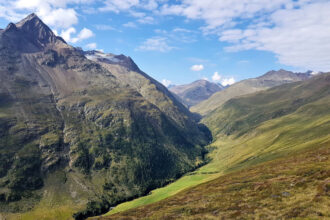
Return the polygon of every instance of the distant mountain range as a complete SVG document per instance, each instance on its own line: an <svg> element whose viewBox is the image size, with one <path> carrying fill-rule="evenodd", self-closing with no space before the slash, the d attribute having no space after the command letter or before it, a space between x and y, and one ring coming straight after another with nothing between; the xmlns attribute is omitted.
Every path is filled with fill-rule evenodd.
<svg viewBox="0 0 330 220"><path fill-rule="evenodd" d="M222 85L210 82L206 80L198 80L189 84L176 86L174 85L169 87L169 90L177 96L179 100L180 100L188 107L194 106L195 105L207 99L213 94L224 89Z"/></svg>
<svg viewBox="0 0 330 220"><path fill-rule="evenodd" d="M260 77L243 80L232 85L226 89L220 91L215 93L207 99L194 106L190 107L190 111L198 113L204 116L205 115L211 112L220 106L224 103L232 98L253 93L259 91L268 89L283 84L301 81L308 79L313 76L313 72L309 71L305 73L296 73L288 71L282 69L277 71L270 71Z"/></svg>
<svg viewBox="0 0 330 220"><path fill-rule="evenodd" d="M106 54L95 51L85 52L69 45L61 38L55 35L34 13L16 24L11 23L0 32L0 210L1 216L4 212L15 219L15 213L24 219L42 219L47 218L56 219L71 218L74 213L75 219L81 219L104 212L121 201L145 194L154 188L165 184L203 163L205 151L203 146L209 143L211 139L208 128L196 122L196 117L168 91L164 86L141 71L131 58L121 55Z"/></svg>

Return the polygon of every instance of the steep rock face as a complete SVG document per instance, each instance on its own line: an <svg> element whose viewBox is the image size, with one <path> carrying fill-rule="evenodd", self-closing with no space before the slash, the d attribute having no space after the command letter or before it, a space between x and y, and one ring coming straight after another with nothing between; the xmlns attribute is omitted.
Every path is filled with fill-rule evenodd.
<svg viewBox="0 0 330 220"><path fill-rule="evenodd" d="M100 213L118 202L144 193L153 188L161 185L192 169L202 162L203 150L202 146L210 141L208 135L193 119L191 113L166 95L167 90L151 85L145 95L131 83L119 78L108 69L98 63L88 60L82 52L66 44L64 40L54 35L51 31L36 15L32 14L17 24L10 24L0 33L0 212L32 212L28 210L55 210L47 213L51 216L64 206L68 215L81 211L76 218ZM161 100L148 98L147 92L155 89ZM134 62L124 68L137 69ZM120 60L131 61L125 57L117 57ZM192 134L196 138L189 138Z"/></svg>
<svg viewBox="0 0 330 220"><path fill-rule="evenodd" d="M301 81L308 79L312 76L309 72L305 73L295 73L290 71L282 70L275 71L270 71L260 77L244 80L234 84L227 88L221 91L214 93L211 97L204 101L192 107L190 111L198 113L205 116L213 111L232 98L253 93L271 88L275 86L278 86L283 84Z"/></svg>
<svg viewBox="0 0 330 220"><path fill-rule="evenodd" d="M210 82L206 80L198 80L187 85L171 86L170 91L178 96L187 107L190 107L195 105L207 99L213 94L224 89L224 87L220 85L213 83Z"/></svg>

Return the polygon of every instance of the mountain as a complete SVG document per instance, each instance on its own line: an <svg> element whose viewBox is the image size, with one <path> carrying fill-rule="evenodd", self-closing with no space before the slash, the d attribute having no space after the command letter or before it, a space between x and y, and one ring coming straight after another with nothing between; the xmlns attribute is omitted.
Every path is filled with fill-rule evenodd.
<svg viewBox="0 0 330 220"><path fill-rule="evenodd" d="M244 80L234 84L229 87L228 88L213 94L210 98L192 107L191 107L190 111L198 113L202 115L206 115L214 110L232 98L244 95L253 93L259 91L265 90L269 88L287 83L295 82L305 80L311 77L313 75L309 72L305 73L294 73L290 71L282 70L275 71L270 71L260 77Z"/></svg>
<svg viewBox="0 0 330 220"><path fill-rule="evenodd" d="M213 83L212 83L206 80L198 80L189 84L176 86L172 86L172 87L168 89L173 93L178 96L181 101L188 107L194 106L195 105L207 99L213 94L225 88L223 86Z"/></svg>
<svg viewBox="0 0 330 220"><path fill-rule="evenodd" d="M211 137L207 128L197 123L194 115L172 96L165 87L141 71L131 59L123 55L113 57L114 63L93 61L86 57L93 55L68 45L62 38L56 36L34 13L16 24L11 23L0 32L0 209L1 217L8 219L22 218L35 219L71 219L74 213L76 220L104 212L119 202L147 193L152 189L167 183L202 164L205 151L203 146L209 143Z"/></svg>
<svg viewBox="0 0 330 220"><path fill-rule="evenodd" d="M99 51L87 51L83 53L87 58L98 63L103 67L109 71L118 79L124 84L127 84L138 92L146 99L153 104L160 108L164 114L171 118L178 123L181 123L183 127L187 128L188 127L198 133L196 130L196 126L190 123L193 120L186 120L187 115L189 119L197 117L193 114L170 92L169 92L167 88L157 81L149 76L138 68L138 67L131 58L124 55L116 55L108 53L104 53ZM197 140L201 137L196 137Z"/></svg>
<svg viewBox="0 0 330 220"><path fill-rule="evenodd" d="M325 73L303 81L285 84L252 94L231 99L225 103L202 120L211 130L215 140L211 145L210 163L200 169L185 175L197 179L207 175L214 175L215 179L181 191L177 194L159 202L96 219L223 219L259 218L266 219L326 219L330 217L329 207L330 145L330 73Z"/></svg>

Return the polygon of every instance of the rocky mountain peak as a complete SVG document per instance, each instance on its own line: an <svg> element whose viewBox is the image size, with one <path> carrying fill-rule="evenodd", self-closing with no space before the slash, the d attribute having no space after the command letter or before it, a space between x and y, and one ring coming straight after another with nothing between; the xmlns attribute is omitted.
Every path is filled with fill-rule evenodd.
<svg viewBox="0 0 330 220"><path fill-rule="evenodd" d="M28 16L19 22L15 24L11 22L4 30L0 31L0 38L2 38L2 42L0 42L0 45L6 48L10 51L16 51L28 53L34 52L41 51L50 45L56 43L61 42L66 44L62 38L56 36L49 27L45 24L43 22L36 14L33 13Z"/></svg>
<svg viewBox="0 0 330 220"><path fill-rule="evenodd" d="M16 24L16 27L20 30L24 32L30 39L43 46L48 43L51 43L56 41L56 36L48 26L42 22L42 20L35 14L33 13L28 16Z"/></svg>

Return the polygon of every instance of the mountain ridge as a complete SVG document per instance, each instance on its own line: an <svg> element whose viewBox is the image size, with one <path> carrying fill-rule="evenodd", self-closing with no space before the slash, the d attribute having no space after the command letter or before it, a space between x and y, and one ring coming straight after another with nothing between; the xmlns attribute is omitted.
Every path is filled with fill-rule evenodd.
<svg viewBox="0 0 330 220"><path fill-rule="evenodd" d="M175 86L170 86L172 87L168 89L177 96L178 96L182 103L184 103L188 108L197 104L205 100L211 96L213 94L224 89L224 87L218 84L210 82L206 80L201 79L188 84Z"/></svg>
<svg viewBox="0 0 330 220"><path fill-rule="evenodd" d="M211 139L206 128L197 123L192 113L170 95L166 88L161 87L147 75L139 75L145 83L148 78L149 91L157 95L155 100L140 91L130 83L121 80L101 63L95 62L86 58L82 51L69 45L62 39L54 35L51 31L36 15L32 14L16 24L11 23L5 30L0 32L0 166L0 211L14 217L17 212L21 212L31 218L71 218L74 213L76 219L82 219L105 211L118 202L144 194L154 188L165 184L203 163L204 147ZM119 66L123 74L131 74L133 66ZM121 56L123 60L134 62L129 58Z"/></svg>
<svg viewBox="0 0 330 220"><path fill-rule="evenodd" d="M260 91L277 86L283 84L309 79L312 75L308 72L304 73L296 73L281 69L277 71L269 71L263 75L256 78L252 78L240 81L223 90L213 94L212 96L198 104L190 108L191 111L200 114L204 116L210 113L217 108L232 98Z"/></svg>

